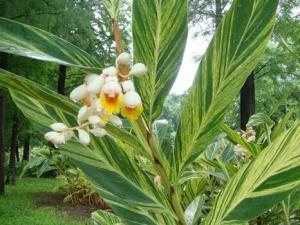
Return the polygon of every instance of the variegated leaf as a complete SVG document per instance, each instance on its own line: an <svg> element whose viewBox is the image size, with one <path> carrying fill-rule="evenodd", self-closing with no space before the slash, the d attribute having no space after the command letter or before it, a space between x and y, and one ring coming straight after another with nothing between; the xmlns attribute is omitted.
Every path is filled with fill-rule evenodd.
<svg viewBox="0 0 300 225"><path fill-rule="evenodd" d="M183 0L179 1L175 0L144 0L133 0L133 21L132 25L133 35L134 61L145 63L148 67L148 74L141 78L135 80L136 86L142 98L144 106L144 117L149 127L155 118L160 115L164 101L175 79L181 65L187 36L187 13L188 11L187 0Z"/></svg>
<svg viewBox="0 0 300 225"><path fill-rule="evenodd" d="M228 106L238 94L247 77L259 61L259 57L263 54L273 29L276 9L278 4L278 0L235 0L231 8L223 19L216 32L206 52L201 61L192 87L189 93L187 100L183 106L178 130L176 138L174 159L173 164L176 169L175 173L181 173L184 167L198 157L201 153L213 139L219 131L219 127L223 121L224 115ZM175 179L179 176L175 175Z"/></svg>
<svg viewBox="0 0 300 225"><path fill-rule="evenodd" d="M205 224L226 225L245 222L261 214L285 198L294 188L299 187L300 183L300 124L296 123L289 131L284 133L270 145L265 149L250 163L244 166L228 184L225 189L220 195L217 200L207 219Z"/></svg>
<svg viewBox="0 0 300 225"><path fill-rule="evenodd" d="M72 66L98 71L100 66L99 62L87 53L74 45L52 34L34 27L27 25L14 21L0 17L0 52L4 52L40 60L52 62L63 65Z"/></svg>

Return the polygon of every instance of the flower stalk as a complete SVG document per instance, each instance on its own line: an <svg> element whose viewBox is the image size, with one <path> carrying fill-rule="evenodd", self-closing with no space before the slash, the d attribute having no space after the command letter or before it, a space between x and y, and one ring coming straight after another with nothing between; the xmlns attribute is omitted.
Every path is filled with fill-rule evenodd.
<svg viewBox="0 0 300 225"><path fill-rule="evenodd" d="M175 188L171 184L167 173L162 161L159 150L158 145L155 140L153 132L148 130L141 116L136 121L138 125L140 130L142 131L143 135L149 146L152 154L153 160L153 164L156 171L161 178L162 183L167 190L168 190L169 200L176 215L178 219L179 225L186 225L186 223L183 210L181 206L178 194ZM112 24L114 35L116 47L117 54L122 54L124 51L124 47L122 41L120 29L117 20L114 18L112 18ZM119 76L119 78L127 79L128 78L122 74L128 74L128 66L124 65L121 69L121 73ZM151 129L151 126L148 128Z"/></svg>

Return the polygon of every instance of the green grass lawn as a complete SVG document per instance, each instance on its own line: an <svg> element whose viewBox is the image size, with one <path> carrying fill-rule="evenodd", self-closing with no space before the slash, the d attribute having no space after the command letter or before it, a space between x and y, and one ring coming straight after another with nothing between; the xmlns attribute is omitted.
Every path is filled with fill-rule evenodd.
<svg viewBox="0 0 300 225"><path fill-rule="evenodd" d="M18 180L16 186L11 186L7 185L5 196L0 197L0 225L92 225L89 216L91 209L87 209L87 207L79 206L74 207L70 204L65 204L62 202L63 196L58 193L53 191L54 187L58 185L60 181L55 179L44 179L29 178Z"/></svg>

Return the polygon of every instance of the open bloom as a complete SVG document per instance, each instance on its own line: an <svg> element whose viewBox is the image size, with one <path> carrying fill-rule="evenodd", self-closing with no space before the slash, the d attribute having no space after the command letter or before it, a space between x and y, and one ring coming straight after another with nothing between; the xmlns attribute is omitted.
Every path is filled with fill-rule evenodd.
<svg viewBox="0 0 300 225"><path fill-rule="evenodd" d="M123 103L123 95L121 89L121 87L118 82L108 82L103 86L100 99L101 99L101 104L103 108L109 112L114 113L116 113L115 114L120 112L120 109Z"/></svg>
<svg viewBox="0 0 300 225"><path fill-rule="evenodd" d="M128 91L124 96L124 104L121 112L122 116L126 117L130 120L135 120L139 117L143 110L141 99L137 92L133 91Z"/></svg>

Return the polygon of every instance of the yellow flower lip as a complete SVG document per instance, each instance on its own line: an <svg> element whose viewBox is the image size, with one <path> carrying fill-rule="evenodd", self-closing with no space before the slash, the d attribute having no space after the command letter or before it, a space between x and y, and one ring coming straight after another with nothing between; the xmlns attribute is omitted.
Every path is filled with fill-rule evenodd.
<svg viewBox="0 0 300 225"><path fill-rule="evenodd" d="M100 99L102 107L106 110L111 113L116 114L120 112L120 109L123 103L123 94L121 93L115 93L114 95L103 93L101 93L101 95Z"/></svg>
<svg viewBox="0 0 300 225"><path fill-rule="evenodd" d="M136 106L132 108L133 107L129 107L123 106L121 112L122 116L128 118L130 120L134 120L138 119L141 114L143 111L143 107L141 103Z"/></svg>

